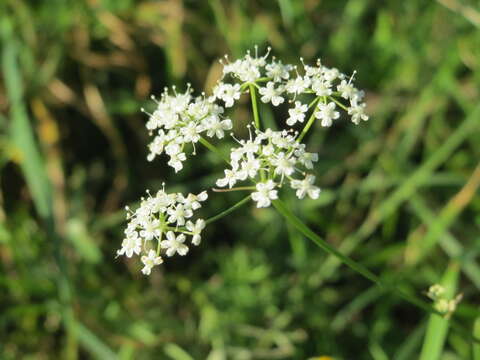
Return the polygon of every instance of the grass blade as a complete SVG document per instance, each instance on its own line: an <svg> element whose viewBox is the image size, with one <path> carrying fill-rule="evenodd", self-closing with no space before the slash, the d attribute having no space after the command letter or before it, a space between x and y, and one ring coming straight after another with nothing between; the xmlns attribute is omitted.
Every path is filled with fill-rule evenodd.
<svg viewBox="0 0 480 360"><path fill-rule="evenodd" d="M436 314L432 314L429 318L425 337L420 357L419 360L435 360L440 358L448 332L449 324L449 320ZM449 299L454 297L456 290L459 277L459 266L456 264L451 264L447 269L442 279L441 283L445 288L445 294Z"/></svg>

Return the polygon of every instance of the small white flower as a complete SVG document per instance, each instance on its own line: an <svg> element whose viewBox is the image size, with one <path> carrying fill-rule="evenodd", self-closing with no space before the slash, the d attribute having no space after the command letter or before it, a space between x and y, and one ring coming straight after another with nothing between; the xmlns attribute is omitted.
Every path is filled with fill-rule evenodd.
<svg viewBox="0 0 480 360"><path fill-rule="evenodd" d="M290 176L294 171L295 162L294 159L283 152L280 152L277 156L277 157L272 159L271 163L275 166L275 174L283 176Z"/></svg>
<svg viewBox="0 0 480 360"><path fill-rule="evenodd" d="M147 241L149 241L160 236L161 232L159 228L160 224L159 220L155 219L151 220L148 220L143 223L142 222L143 230L140 231L140 236L146 240Z"/></svg>
<svg viewBox="0 0 480 360"><path fill-rule="evenodd" d="M168 231L166 235L167 240L161 241L161 247L166 249L166 256L170 257L177 253L182 256L186 255L190 249L184 243L186 238L184 234L177 235L176 237L174 231Z"/></svg>
<svg viewBox="0 0 480 360"><path fill-rule="evenodd" d="M211 137L216 136L220 139L224 137L224 132L232 129L232 122L230 119L220 120L220 118L216 116L211 116L205 120L205 126L207 130L207 136Z"/></svg>
<svg viewBox="0 0 480 360"><path fill-rule="evenodd" d="M350 81L348 83L346 80L342 80L340 84L337 87L337 89L340 93L342 98L347 99L352 99L356 93L357 92L353 85L352 85Z"/></svg>
<svg viewBox="0 0 480 360"><path fill-rule="evenodd" d="M190 221L187 222L186 225L187 230L191 232L193 237L192 238L192 244L196 245L197 246L200 244L201 240L201 235L200 235L203 229L205 228L206 224L204 220L203 219L199 219L194 223Z"/></svg>
<svg viewBox="0 0 480 360"><path fill-rule="evenodd" d="M129 234L128 234L126 238L123 240L121 249L117 251L117 255L121 255L125 254L129 259L134 253L138 255L141 251L141 247L142 243L140 236L139 238L137 232L133 232Z"/></svg>
<svg viewBox="0 0 480 360"><path fill-rule="evenodd" d="M290 75L289 72L294 68L290 65L283 65L280 60L279 62L272 62L271 64L267 64L265 68L267 77L271 77L272 78L274 82L279 82L283 80L281 79L288 79Z"/></svg>
<svg viewBox="0 0 480 360"><path fill-rule="evenodd" d="M354 101L348 109L348 114L352 116L351 119L353 123L357 125L359 124L361 120L366 121L370 118L365 113L365 103L358 104L358 106Z"/></svg>
<svg viewBox="0 0 480 360"><path fill-rule="evenodd" d="M318 155L317 153L313 153L302 151L297 150L294 154L297 156L298 161L304 165L307 169L313 169L313 162L317 162L318 160Z"/></svg>
<svg viewBox="0 0 480 360"><path fill-rule="evenodd" d="M331 88L332 86L330 82L326 81L322 78L317 78L313 80L312 85L312 90L315 91L316 95L319 96L329 96L333 93Z"/></svg>
<svg viewBox="0 0 480 360"><path fill-rule="evenodd" d="M239 99L241 95L240 86L239 84L234 84L236 85L221 83L219 84L218 84L214 91L214 95L225 102L225 107L232 107L235 101Z"/></svg>
<svg viewBox="0 0 480 360"><path fill-rule="evenodd" d="M334 102L331 102L327 104L320 103L318 106L318 111L315 112L315 117L321 120L321 126L328 127L332 125L332 120L339 118L340 114L336 110L335 112L336 106Z"/></svg>
<svg viewBox="0 0 480 360"><path fill-rule="evenodd" d="M315 176L311 175L307 175L303 180L291 180L291 186L293 189L297 189L296 195L299 199L303 199L307 193L309 197L313 199L318 199L320 192L320 188L314 185L315 180Z"/></svg>
<svg viewBox="0 0 480 360"><path fill-rule="evenodd" d="M178 226L182 226L186 223L185 222L186 217L187 219L193 216L193 211L182 204L177 204L176 206L167 210L167 214L169 215L168 220L169 223L174 223L176 222Z"/></svg>
<svg viewBox="0 0 480 360"><path fill-rule="evenodd" d="M330 82L338 78L343 78L344 76L344 75L340 73L338 69L334 68L328 69L330 68L324 68L323 75L326 80Z"/></svg>
<svg viewBox="0 0 480 360"><path fill-rule="evenodd" d="M257 192L253 192L251 196L253 200L257 202L257 208L265 207L269 207L271 204L271 200L274 200L278 198L277 191L278 190L274 190L276 185L271 179L266 182L257 184L256 187Z"/></svg>
<svg viewBox="0 0 480 360"><path fill-rule="evenodd" d="M170 159L167 164L173 168L174 168L175 172L176 172L180 171L183 167L183 163L182 162L186 160L186 156L185 153L179 153L175 154L170 155Z"/></svg>
<svg viewBox="0 0 480 360"><path fill-rule="evenodd" d="M289 116L289 117L286 122L288 126L292 126L297 122L303 122L305 117L305 113L308 109L307 105L303 104L299 101L295 101L295 107L291 109L288 110Z"/></svg>
<svg viewBox="0 0 480 360"><path fill-rule="evenodd" d="M277 88L273 87L275 86L274 82L267 82L266 87L262 87L259 89L259 93L264 96L261 97L261 101L265 103L272 102L272 103L275 107L284 102L284 98L280 95L282 94L283 90L281 87Z"/></svg>
<svg viewBox="0 0 480 360"><path fill-rule="evenodd" d="M163 259L159 256L158 257L156 253L154 250L150 250L148 254L148 256L142 256L141 259L142 263L143 262L144 266L141 271L142 271L142 273L146 275L150 275L151 271L151 270L154 266L159 265L163 263Z"/></svg>
<svg viewBox="0 0 480 360"><path fill-rule="evenodd" d="M187 197L183 199L183 203L186 208L190 209L195 210L201 207L200 201L201 202L205 201L208 197L207 191L203 191L203 192L197 195L192 194L188 194L188 196Z"/></svg>
<svg viewBox="0 0 480 360"><path fill-rule="evenodd" d="M224 169L225 177L216 181L216 185L220 187L224 187L228 185L231 189L235 184L237 180L237 174L234 170Z"/></svg>
<svg viewBox="0 0 480 360"><path fill-rule="evenodd" d="M287 92L295 94L299 94L305 91L310 85L310 78L306 76L304 77L298 76L297 78L289 80L286 85L286 88Z"/></svg>
<svg viewBox="0 0 480 360"><path fill-rule="evenodd" d="M182 127L180 131L183 136L183 141L187 142L191 142L195 143L199 141L200 137L200 133L204 130L203 126L195 124L194 122L190 122L184 127Z"/></svg>
<svg viewBox="0 0 480 360"><path fill-rule="evenodd" d="M260 161L254 158L248 158L247 161L242 162L241 166L241 170L238 172L239 176L238 174L239 179L244 180L248 177L253 178L255 177L261 166ZM242 173L242 175L239 174Z"/></svg>

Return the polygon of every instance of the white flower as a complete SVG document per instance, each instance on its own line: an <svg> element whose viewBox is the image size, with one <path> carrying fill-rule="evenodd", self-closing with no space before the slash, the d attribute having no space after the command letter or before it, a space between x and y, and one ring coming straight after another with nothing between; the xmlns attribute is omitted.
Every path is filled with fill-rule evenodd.
<svg viewBox="0 0 480 360"><path fill-rule="evenodd" d="M180 153L176 154L172 154L170 157L170 159L167 164L173 168L174 168L175 172L176 172L180 171L183 167L183 166L182 162L186 160L186 156L185 153Z"/></svg>
<svg viewBox="0 0 480 360"><path fill-rule="evenodd" d="M316 95L319 96L330 96L332 93L332 88L331 90L332 85L330 82L326 81L322 78L317 78L313 80L312 85L312 90L315 91Z"/></svg>
<svg viewBox="0 0 480 360"><path fill-rule="evenodd" d="M150 210L152 214L153 213L165 212L168 207L174 203L175 199L175 194L168 194L163 190L159 190L154 198L150 199L151 206Z"/></svg>
<svg viewBox="0 0 480 360"><path fill-rule="evenodd" d="M200 201L201 202L205 201L208 197L208 195L206 191L204 191L197 195L191 194L190 194L185 198L183 199L183 203L186 208L189 209L195 210L201 207Z"/></svg>
<svg viewBox="0 0 480 360"><path fill-rule="evenodd" d="M192 244L196 245L197 246L200 244L201 240L201 235L200 235L203 229L205 228L206 224L204 220L203 219L199 219L194 223L190 221L187 222L186 225L187 230L191 232L193 237L192 238Z"/></svg>
<svg viewBox="0 0 480 360"><path fill-rule="evenodd" d="M165 141L165 140L162 135L160 135L154 138L154 139L148 146L150 153L147 157L147 161L152 161L157 155L161 155L164 149Z"/></svg>
<svg viewBox="0 0 480 360"><path fill-rule="evenodd" d="M237 172L237 177L241 180L245 180L247 177L254 178L256 175L261 166L260 161L254 158L247 158L247 161L242 162L241 165L241 170Z"/></svg>
<svg viewBox="0 0 480 360"><path fill-rule="evenodd" d="M193 216L193 211L182 204L177 204L176 206L167 210L167 214L169 215L168 220L171 223L177 223L177 225L182 226L185 224L185 220L187 217L187 219Z"/></svg>
<svg viewBox="0 0 480 360"><path fill-rule="evenodd" d="M347 99L352 99L356 93L357 92L353 85L352 85L350 81L348 83L346 80L342 80L340 84L337 87L337 89L340 93L342 98Z"/></svg>
<svg viewBox="0 0 480 360"><path fill-rule="evenodd" d="M266 87L262 87L259 89L259 93L264 96L261 97L261 101L265 103L272 102L272 103L275 107L284 102L284 98L281 95L284 89L280 87L278 88L273 87L275 86L274 82L269 81L266 85Z"/></svg>
<svg viewBox="0 0 480 360"><path fill-rule="evenodd" d="M134 253L138 255L141 251L141 247L142 243L140 236L139 238L137 232L132 232L127 235L127 237L123 240L121 249L117 251L117 255L121 255L125 254L129 259Z"/></svg>
<svg viewBox="0 0 480 360"><path fill-rule="evenodd" d="M303 122L305 117L305 113L308 109L307 105L303 104L299 101L295 101L295 108L290 109L288 110L289 116L289 117L286 122L288 126L293 126L297 121L299 122Z"/></svg>
<svg viewBox="0 0 480 360"><path fill-rule="evenodd" d="M159 236L160 236L161 231L160 233L159 227L160 223L158 219L154 219L152 220L148 220L142 223L143 228L144 229L140 231L140 236L144 238L147 241L152 240L155 236L155 238Z"/></svg>
<svg viewBox="0 0 480 360"><path fill-rule="evenodd" d="M180 131L183 136L183 140L186 142L191 142L195 143L199 141L200 137L200 133L204 130L202 125L198 125L194 122L190 122L184 127L182 127Z"/></svg>
<svg viewBox="0 0 480 360"><path fill-rule="evenodd" d="M161 247L166 249L166 256L170 257L177 253L182 256L186 255L189 249L184 243L186 238L184 234L177 235L176 237L174 231L168 231L166 235L167 240L161 241Z"/></svg>
<svg viewBox="0 0 480 360"><path fill-rule="evenodd" d="M294 152L295 156L297 156L298 161L304 165L307 169L313 169L313 162L317 162L318 160L318 155L317 153L313 153L307 152L302 149L302 150L299 149Z"/></svg>
<svg viewBox="0 0 480 360"><path fill-rule="evenodd" d="M257 208L265 207L269 207L271 204L271 200L274 200L278 198L277 191L278 190L274 190L276 185L271 179L266 182L257 184L256 187L257 192L253 192L251 196L253 200L257 202Z"/></svg>
<svg viewBox="0 0 480 360"><path fill-rule="evenodd" d="M142 271L142 273L146 275L150 275L151 271L151 270L154 266L159 265L163 263L163 259L159 256L158 257L156 253L154 250L150 250L148 254L148 256L142 256L141 259L142 263L143 262L144 266L141 271Z"/></svg>
<svg viewBox="0 0 480 360"><path fill-rule="evenodd" d="M307 193L311 199L318 199L320 192L320 188L314 185L315 180L315 176L311 175L307 175L303 180L291 180L291 187L296 190L297 188L296 195L299 199L303 199Z"/></svg>
<svg viewBox="0 0 480 360"><path fill-rule="evenodd" d="M280 152L277 156L277 157L272 159L271 163L275 166L275 174L281 175L282 177L286 175L286 176L290 176L294 171L295 169L294 167L295 163L294 159L283 152Z"/></svg>
<svg viewBox="0 0 480 360"><path fill-rule="evenodd" d="M224 101L225 103L225 107L232 107L235 101L239 99L241 95L240 86L239 84L235 84L235 85L223 83L219 83L215 89L214 90L214 96Z"/></svg>
<svg viewBox="0 0 480 360"><path fill-rule="evenodd" d="M220 187L224 187L228 185L231 189L235 184L237 180L237 174L234 170L224 169L225 177L216 181L216 185Z"/></svg>
<svg viewBox="0 0 480 360"><path fill-rule="evenodd" d="M359 124L361 120L366 121L370 118L365 113L365 103L357 104L354 101L348 109L348 115L352 115L351 119L353 123L357 125Z"/></svg>
<svg viewBox="0 0 480 360"><path fill-rule="evenodd" d="M305 91L310 85L310 78L306 76L304 77L298 76L297 78L289 80L286 85L286 88L287 92L295 94L299 94Z"/></svg>
<svg viewBox="0 0 480 360"><path fill-rule="evenodd" d="M220 139L224 137L224 131L231 130L232 128L232 121L229 119L227 119L220 121L220 118L216 116L211 116L205 120L205 127L207 130L207 136L211 137L216 136Z"/></svg>
<svg viewBox="0 0 480 360"><path fill-rule="evenodd" d="M293 69L293 65L283 65L280 60L279 62L272 62L271 64L267 64L265 68L267 77L271 77L272 78L274 82L279 82L283 80L281 79L288 79L290 75L289 72Z"/></svg>
<svg viewBox="0 0 480 360"><path fill-rule="evenodd" d="M334 102L331 102L327 104L320 103L318 106L318 110L319 111L315 112L315 117L321 120L321 125L325 127L328 127L332 125L332 120L339 118L340 114L336 110L335 112L336 106Z"/></svg>
<svg viewBox="0 0 480 360"><path fill-rule="evenodd" d="M338 69L334 68L328 69L330 68L324 68L323 75L326 80L330 82L338 78L343 78L344 76L344 75L340 73Z"/></svg>

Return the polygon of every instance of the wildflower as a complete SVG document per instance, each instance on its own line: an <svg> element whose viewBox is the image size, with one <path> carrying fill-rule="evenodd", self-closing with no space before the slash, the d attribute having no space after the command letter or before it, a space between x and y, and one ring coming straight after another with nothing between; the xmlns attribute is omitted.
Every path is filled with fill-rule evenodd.
<svg viewBox="0 0 480 360"><path fill-rule="evenodd" d="M267 82L266 87L262 87L259 89L259 93L264 96L261 97L261 101L265 103L272 102L272 103L275 107L284 102L284 98L281 95L283 91L282 87L275 88L274 86L275 86L274 82Z"/></svg>
<svg viewBox="0 0 480 360"><path fill-rule="evenodd" d="M191 209L187 208L182 204L178 204L174 207L172 207L167 210L167 214L169 215L168 220L169 222L174 223L176 222L179 226L184 226L186 217L187 219L193 216L193 211Z"/></svg>
<svg viewBox="0 0 480 360"><path fill-rule="evenodd" d="M291 180L291 187L296 190L297 188L296 195L299 199L303 199L307 195L313 199L318 199L320 192L320 188L314 185L315 180L315 176L311 175L307 175L303 180Z"/></svg>
<svg viewBox="0 0 480 360"><path fill-rule="evenodd" d="M312 89L318 97L319 96L328 96L332 95L332 84L324 79L322 78L317 78L312 81Z"/></svg>
<svg viewBox="0 0 480 360"><path fill-rule="evenodd" d="M294 171L294 167L295 163L294 159L289 156L283 152L280 152L277 156L272 159L271 163L274 165L275 169L275 174L282 175L282 176L287 175L287 176L291 175Z"/></svg>
<svg viewBox="0 0 480 360"><path fill-rule="evenodd" d="M304 120L306 111L308 110L308 106L304 104L303 105L300 101L296 101L295 103L295 107L291 109L288 110L289 116L289 117L286 122L288 126L292 126L297 122L301 122L301 124Z"/></svg>
<svg viewBox="0 0 480 360"><path fill-rule="evenodd" d="M149 250L149 252L147 256L145 256L145 255L141 257L141 260L144 265L145 266L141 269L142 273L146 275L150 275L151 271L151 269L155 266L163 263L163 259L159 256L157 256L156 252L153 250Z"/></svg>
<svg viewBox="0 0 480 360"><path fill-rule="evenodd" d="M186 229L192 233L192 244L196 245L197 246L200 244L201 240L201 233L204 228L205 228L206 224L204 220L200 219L199 219L194 223L190 221L189 220L186 224Z"/></svg>
<svg viewBox="0 0 480 360"><path fill-rule="evenodd" d="M360 104L355 103L354 101L348 109L348 115L352 115L351 119L353 123L357 125L359 124L361 120L366 121L370 118L365 114L365 105L364 103Z"/></svg>
<svg viewBox="0 0 480 360"><path fill-rule="evenodd" d="M189 194L185 196L180 193L166 193L164 187L154 195L147 191L148 197L142 198L140 205L134 212L127 207L127 218L128 222L121 248L117 252L117 256L124 255L130 258L134 255L139 255L144 266L142 272L147 276L153 267L162 263L162 249L165 249L165 253L169 258L175 254L184 255L188 252L188 246L184 244L187 235L192 235L192 244L199 245L201 237L201 233L205 226L205 220L199 219L185 221L192 218L195 212L208 197L207 191L196 194Z"/></svg>
<svg viewBox="0 0 480 360"><path fill-rule="evenodd" d="M171 257L177 253L182 256L186 255L190 249L184 243L186 238L184 234L180 234L177 237L173 231L168 231L166 235L167 240L161 241L161 247L166 250L166 256Z"/></svg>
<svg viewBox="0 0 480 360"><path fill-rule="evenodd" d="M224 170L225 177L216 180L216 186L232 188L238 181L250 180L256 183L256 192L252 193L252 198L257 202L257 206L262 207L270 206L271 202L268 195L277 196L276 183L282 185L285 177L288 177L290 185L297 184L291 180L299 180L296 174L301 173L302 179L306 176L301 167L312 168L314 162L318 161L318 154L305 152L305 145L297 141L296 134L291 131L274 131L268 129L264 132L255 129L255 138L250 134L250 140L236 140L240 146L231 150L230 159L231 168ZM317 189L313 184L314 176L312 180L308 188L302 189L314 197ZM273 185L270 192L264 189ZM298 187L291 187L298 192Z"/></svg>
<svg viewBox="0 0 480 360"><path fill-rule="evenodd" d="M256 188L257 192L252 192L252 199L257 202L257 208L265 207L269 207L271 204L271 200L274 200L278 198L277 191L278 190L274 190L276 184L271 180L266 181L268 182L262 183L257 183Z"/></svg>
<svg viewBox="0 0 480 360"><path fill-rule="evenodd" d="M309 77L307 76L303 77L299 76L297 78L289 80L286 85L286 88L287 92L295 94L299 94L305 91L310 85L311 81Z"/></svg>
<svg viewBox="0 0 480 360"><path fill-rule="evenodd" d="M205 123L205 127L207 130L207 136L211 137L216 136L220 139L224 137L224 132L232 129L232 121L229 119L221 120L216 116L212 116L206 120Z"/></svg>
<svg viewBox="0 0 480 360"><path fill-rule="evenodd" d="M226 169L225 171L224 169L225 177L216 181L216 185L220 187L224 187L228 185L231 189L236 182L238 177L237 178L237 173L233 170Z"/></svg>
<svg viewBox="0 0 480 360"><path fill-rule="evenodd" d="M125 254L129 259L134 253L138 255L140 252L142 243L141 238L138 237L138 233L137 232L133 232L126 235L128 236L123 240L121 249L117 251L117 255L121 255Z"/></svg>
<svg viewBox="0 0 480 360"><path fill-rule="evenodd" d="M154 238L158 238L160 234L160 232L159 228L160 224L158 219L148 219L141 224L143 228L139 233L141 237L148 241L152 240Z"/></svg>
<svg viewBox="0 0 480 360"><path fill-rule="evenodd" d="M214 92L214 96L224 101L225 103L225 107L232 107L235 101L239 99L241 95L240 86L239 84L233 84L219 83L215 89Z"/></svg>
<svg viewBox="0 0 480 360"><path fill-rule="evenodd" d="M331 102L327 104L320 103L318 106L318 111L314 113L316 118L321 120L321 126L326 127L330 127L332 124L332 120L339 118L340 114L336 110L335 112L336 106L334 102Z"/></svg>
<svg viewBox="0 0 480 360"><path fill-rule="evenodd" d="M340 84L337 86L337 90L339 91L342 98L347 99L351 99L355 96L356 92L355 88L353 86L350 81L342 80Z"/></svg>
<svg viewBox="0 0 480 360"><path fill-rule="evenodd" d="M145 125L152 139L148 146L147 161L153 161L156 157L166 154L168 158L167 164L177 172L182 170L189 154L195 155L197 142L204 144L203 136L222 139L233 130L232 120L224 116L225 109L233 106L248 89L258 89L261 101L276 106L286 102L295 104L288 111L287 126L293 126L304 122L311 104L316 104L310 116L321 120L321 126L331 126L334 120L339 118L341 109L345 109L354 124L369 120L365 113L364 92L354 87L354 75L348 78L337 69L324 66L318 59L314 66L307 65L300 58L303 68L284 63L274 58L268 59L270 50L260 56L256 46L254 54L248 52L244 57L231 62L226 55L221 62L223 66L223 76L214 88L211 95L194 96L189 84L184 92L177 92L176 88L165 89L159 99L151 96L157 107L147 114L148 118ZM259 208L270 206L273 200L278 199L279 188L291 188L299 199L307 197L318 199L321 189L315 185L315 175L307 173L318 160L318 154L306 151L306 146L300 141L310 127L310 123L301 133L290 130L274 131L268 128L262 131L247 124L249 138L240 140L232 136L238 144L230 152L228 168L224 169L224 176L215 182L218 187L232 187L239 182L247 181L250 185L235 190L252 190L251 197ZM194 214L208 197L206 191L196 194L166 193L164 188L153 195L147 191L147 197L142 199L139 207L133 211L127 208L127 225L124 238L117 254L130 257L138 254L143 264L142 273L149 275L152 269L163 262L162 256L172 257L176 254L183 256L188 253L187 236L193 245L199 245L206 222L202 219L194 219ZM438 307L451 312L459 300L447 300L437 293ZM302 101L294 101L301 95ZM308 99L307 104L302 103L304 98Z"/></svg>
<svg viewBox="0 0 480 360"><path fill-rule="evenodd" d="M215 103L215 98L196 97L191 96L193 91L189 85L184 93L177 93L173 87L173 95L166 89L159 100L152 96L158 107L151 114L141 109L150 116L145 126L154 137L148 147L150 152L147 157L147 161L152 161L164 152L171 157L167 164L174 168L176 172L180 171L183 167L182 163L188 158L183 149L186 144L192 144L195 153L195 145L205 131L209 137L223 138L226 132L232 129L231 119L224 119L222 115L224 111L223 107ZM233 101L238 99L240 95L240 85L222 84L217 86L218 98L222 99L227 107L233 105Z"/></svg>
<svg viewBox="0 0 480 360"><path fill-rule="evenodd" d="M290 71L293 70L293 66L288 64L287 65L283 65L281 61L276 62L272 60L272 63L268 64L265 66L266 72L267 77L268 77L272 78L274 82L280 82L280 81L289 79L290 75Z"/></svg>

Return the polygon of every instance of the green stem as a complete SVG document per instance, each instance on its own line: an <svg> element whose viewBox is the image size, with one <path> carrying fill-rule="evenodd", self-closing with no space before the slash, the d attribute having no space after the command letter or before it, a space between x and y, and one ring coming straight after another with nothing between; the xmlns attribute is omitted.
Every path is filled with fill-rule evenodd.
<svg viewBox="0 0 480 360"><path fill-rule="evenodd" d="M327 97L336 103L336 104L346 111L348 111L348 108L343 104L339 101L333 97L331 96Z"/></svg>
<svg viewBox="0 0 480 360"><path fill-rule="evenodd" d="M313 124L316 119L315 117L315 113L320 97L318 97L310 104L313 105L313 110L311 115L305 126L302 131L297 140L299 142L302 140L309 130L310 128Z"/></svg>
<svg viewBox="0 0 480 360"><path fill-rule="evenodd" d="M430 313L441 315L442 314L424 301L404 292L397 288L384 283L379 277L362 265L342 254L321 238L309 228L297 217L289 210L281 200L274 200L272 202L277 211L300 232L315 243L315 244L328 253L335 256L342 262L360 274L374 283L385 289L390 289L405 300Z"/></svg>
<svg viewBox="0 0 480 360"><path fill-rule="evenodd" d="M209 141L202 137L200 137L200 140L199 140L201 144L211 151L217 154L221 158L228 163L229 163L229 159L223 155L219 149L214 145L209 142Z"/></svg>
<svg viewBox="0 0 480 360"><path fill-rule="evenodd" d="M249 84L249 88L251 97L252 107L255 124L255 126L259 131L260 129L260 121L259 116L257 103L256 92L255 88L253 84Z"/></svg>
<svg viewBox="0 0 480 360"><path fill-rule="evenodd" d="M235 210L245 204L250 200L250 195L249 195L244 198L235 204L231 207L218 214L217 215L210 218L205 221L207 225L220 219L228 215Z"/></svg>

